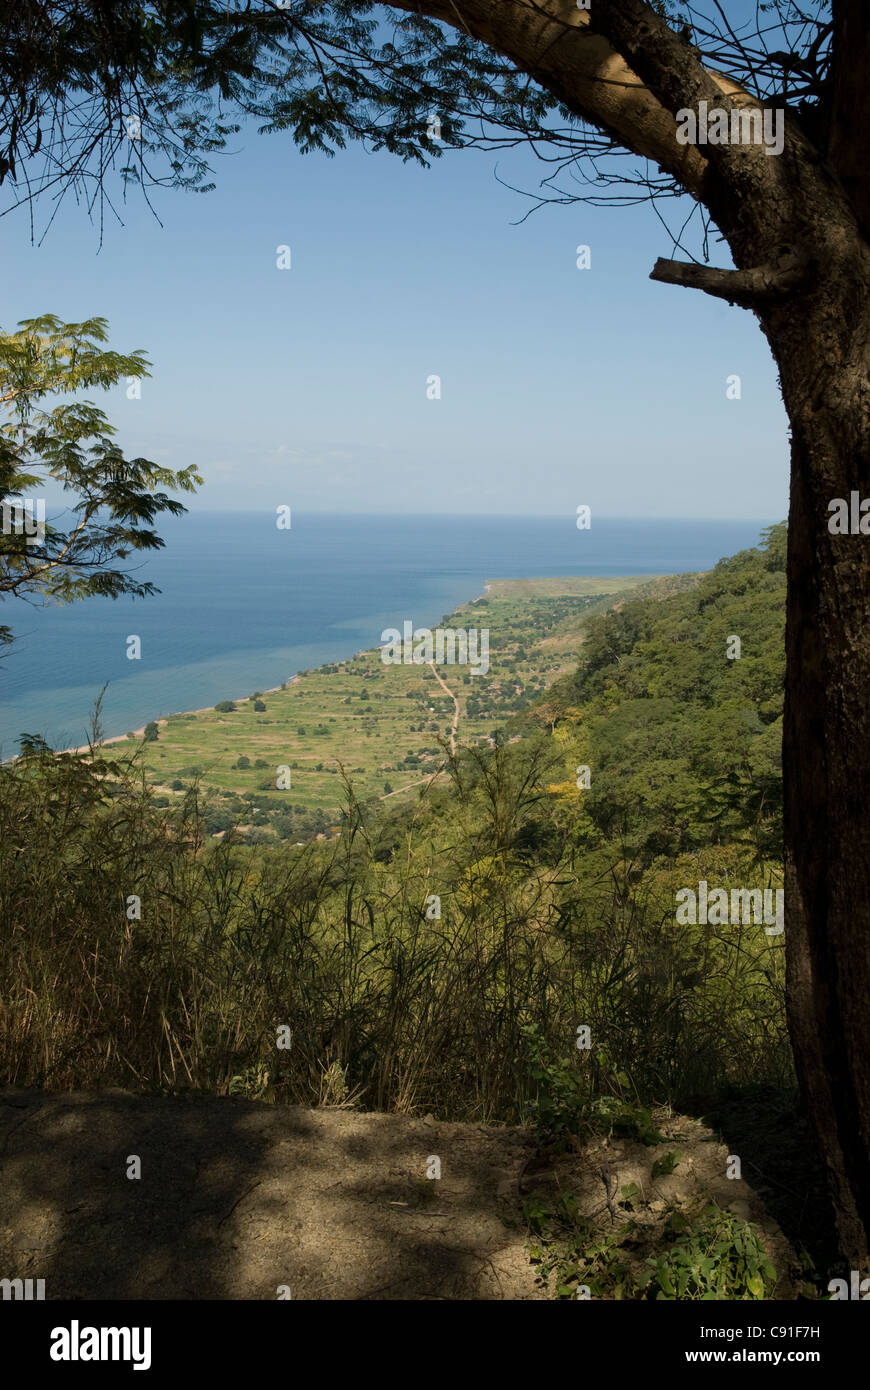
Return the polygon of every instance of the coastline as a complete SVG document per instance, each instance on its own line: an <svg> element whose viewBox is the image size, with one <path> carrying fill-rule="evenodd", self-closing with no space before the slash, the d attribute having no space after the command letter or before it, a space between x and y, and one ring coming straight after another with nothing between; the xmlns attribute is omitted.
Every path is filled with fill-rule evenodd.
<svg viewBox="0 0 870 1390"><path fill-rule="evenodd" d="M295 674L268 687L255 683L256 659L248 667L234 661L235 679L218 693L227 701L226 688L245 688L246 694L233 698L234 713L219 711L214 704L154 717L159 739L145 744L143 727L130 739L122 732L78 747L78 755L112 758L114 745L121 760L143 757L151 787L171 806L194 778L208 796L213 833L219 833L232 809L236 824L247 824L245 800L257 814L256 827L272 832L275 815L282 822L279 838L331 832L342 793L337 775L351 777L356 795L370 801L399 797L428 782L438 763L443 739L452 750L462 743L490 743L493 728L545 691L553 681L575 667L584 617L624 600L630 591L649 592L651 574L622 576L545 576L487 580L482 594L478 578L475 597L437 616L430 610L417 621L429 631L485 628L503 663L488 682L474 683L451 680L452 663L448 655L442 673L437 662L394 663L386 680L382 644L335 651L331 642L320 665L306 665L301 649ZM293 802L289 811L281 805L284 789L263 773L267 767L292 769ZM254 711L253 692L261 692L268 712ZM290 665L272 662L273 682ZM541 613L549 615L545 635L540 628Z"/></svg>
<svg viewBox="0 0 870 1390"><path fill-rule="evenodd" d="M453 516L433 551L430 518L368 516L336 530L336 517L319 516L295 533L291 550L279 547L266 567L261 562L261 516L230 512L186 519L186 554L176 554L157 610L144 605L149 633L160 636L160 648L151 645L139 679L116 644L131 619L112 614L111 633L103 634L103 614L74 605L70 615L49 610L21 626L21 646L14 649L15 666L0 692L0 754L5 762L18 753L22 729L61 751L89 743L94 702L109 678L99 741L112 747L150 720L202 709L190 701L220 702L233 689L275 687L293 672L347 659L352 651L373 646L383 626L409 615L425 625L477 595L491 601L509 592L497 576L529 576L522 593L511 587L510 597L563 592L560 585L537 590L542 576L606 576L613 588L619 573L696 573L757 542L760 522L603 518L601 527L581 535L570 518ZM198 638L187 642L189 623Z"/></svg>
<svg viewBox="0 0 870 1390"><path fill-rule="evenodd" d="M215 706L211 705L190 710L174 711L155 720L151 721L159 726L166 723L168 719L180 716L202 714L214 710ZM128 742L128 733L103 738L94 747L100 748L121 742ZM262 691L262 695L273 694L289 687L299 679L299 675L295 674L282 684ZM88 751L90 744L56 750L56 752L78 754ZM232 703L241 703L251 698L250 693L237 697L231 697ZM144 738L145 725L132 731L136 739Z"/></svg>
<svg viewBox="0 0 870 1390"><path fill-rule="evenodd" d="M636 587L662 576L651 572L634 575L604 576L539 576L530 578L488 579L481 590L464 600L452 610L450 617L491 594L494 589L506 586L516 586L518 598L528 585L565 586L565 592L593 594L615 592L610 586L615 583L619 591ZM151 721L162 727L171 718L209 713L215 709L214 705L188 709L174 710ZM309 669L316 671L325 666L340 664L379 651L378 647L358 649L342 658L334 658ZM94 747L102 748L129 741L126 732L101 739ZM263 690L262 695L270 695L288 688L301 678L296 672L283 683ZM91 745L87 744L66 747L55 751L76 754L86 753ZM143 739L146 724L132 731L137 741ZM238 697L231 697L234 703L243 703L252 696L249 691Z"/></svg>
<svg viewBox="0 0 870 1390"><path fill-rule="evenodd" d="M204 707L173 711L152 721L159 726L174 717L207 713L215 709L214 704ZM298 672L287 679L284 684L268 688L262 691L263 695L273 694L291 686L300 678ZM127 741L127 732L102 739L95 746L100 748ZM494 581L489 581L484 584L483 591L465 600L452 611L457 612L463 607L485 596ZM90 746L87 744L76 747L66 747L55 751L76 754L87 752ZM342 663L378 649L374 647L360 649L341 659ZM144 737L145 724L139 728L132 731L138 741ZM244 695L237 697L230 697L234 703L240 703L250 698L250 691ZM311 669L318 670L323 666L337 664L334 659Z"/></svg>

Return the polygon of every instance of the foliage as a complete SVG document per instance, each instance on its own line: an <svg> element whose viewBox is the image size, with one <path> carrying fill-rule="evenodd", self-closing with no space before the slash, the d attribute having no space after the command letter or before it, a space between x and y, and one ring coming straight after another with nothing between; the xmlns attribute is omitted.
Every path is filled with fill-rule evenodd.
<svg viewBox="0 0 870 1390"><path fill-rule="evenodd" d="M208 159L239 129L238 120L254 116L263 132L287 132L301 151L332 154L354 140L425 165L449 148L477 145L496 149L528 141L551 166L549 184L565 166L590 183L596 157L605 155L600 184L615 182L612 157L621 147L563 102L564 93L545 90L496 49L473 37L462 19L455 29L405 5L386 7L387 23L371 0L282 0L153 0L147 5L106 6L98 0L68 0L63 4L21 0L5 16L0 62L4 138L0 142L0 179L16 184L21 202L47 191L60 196L70 187L89 209L106 197L109 172L117 168L124 186L166 183L204 192L212 187ZM799 8L789 0L773 0L756 41L723 22L691 14L680 3L654 6L672 24L679 43L689 44L707 63L771 101L790 102L809 126L826 116L830 92L828 3L820 0ZM552 196L563 202L583 195L556 187ZM432 136L431 113L439 113L440 129ZM625 171L623 181L650 185Z"/></svg>
<svg viewBox="0 0 870 1390"><path fill-rule="evenodd" d="M711 1202L695 1219L675 1210L668 1219L666 1230L672 1241L667 1251L649 1258L639 1284L646 1297L658 1300L763 1300L776 1285L776 1273L764 1249L756 1229Z"/></svg>
<svg viewBox="0 0 870 1390"><path fill-rule="evenodd" d="M182 514L186 509L163 489L193 490L200 480L194 467L173 472L142 458L126 459L114 441L114 427L90 401L80 399L43 408L45 397L69 396L92 387L108 390L125 376L148 376L148 363L141 350L125 355L105 349L107 321L96 317L81 323L66 323L49 314L20 322L16 332L0 332L0 500L5 517L0 533L0 599L5 595L64 602L91 596L147 595L156 592L154 585L137 579L115 565L133 553L157 549L164 544L152 526L159 514ZM46 516L42 534L28 534L22 514L9 511L17 505L46 501L41 494L48 483L71 495L70 520L64 529ZM8 642L12 636L6 627L0 631Z"/></svg>
<svg viewBox="0 0 870 1390"><path fill-rule="evenodd" d="M674 1172L679 1163L680 1156L678 1152L669 1151L653 1163L651 1174L653 1179L664 1176L668 1176Z"/></svg>
<svg viewBox="0 0 870 1390"><path fill-rule="evenodd" d="M579 1067L567 1061L554 1058L546 1041L534 1025L526 1025L522 1030L528 1052L527 1075L536 1088L535 1099L529 1102L528 1109L544 1142L559 1141L566 1133L577 1132L588 1111L590 1096L588 1079L583 1077Z"/></svg>
<svg viewBox="0 0 870 1390"><path fill-rule="evenodd" d="M760 550L746 551L721 562L694 588L665 600L639 599L589 621L577 672L552 691L546 707L558 707L564 737L576 730L577 761L596 767L596 775L583 803L594 827L607 838L622 836L642 855L674 855L718 843L740 844L758 864L782 860L781 730L784 678L785 526L768 529ZM728 660L725 640L733 633L742 637L742 657Z"/></svg>
<svg viewBox="0 0 870 1390"><path fill-rule="evenodd" d="M557 1299L577 1298L585 1288L591 1298L669 1301L761 1300L772 1295L778 1276L763 1246L758 1229L712 1202L683 1209L671 1208L664 1223L646 1224L633 1217L603 1232L579 1212L577 1200L565 1193L555 1203L536 1195L525 1204L524 1215L533 1238L532 1259L545 1286L553 1277ZM633 1206L628 1193L622 1208Z"/></svg>

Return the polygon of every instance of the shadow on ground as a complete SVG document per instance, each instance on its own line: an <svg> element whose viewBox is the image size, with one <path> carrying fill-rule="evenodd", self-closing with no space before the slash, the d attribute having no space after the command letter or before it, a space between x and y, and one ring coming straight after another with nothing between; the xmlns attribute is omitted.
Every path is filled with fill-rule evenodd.
<svg viewBox="0 0 870 1390"><path fill-rule="evenodd" d="M768 1087L755 1087L738 1091L711 1110L704 1110L704 1119L719 1131L730 1152L741 1157L743 1175L797 1252L805 1251L813 1263L814 1273L809 1274L826 1290L828 1279L843 1272L837 1249L835 1218L827 1190L825 1173L810 1125L796 1093Z"/></svg>
<svg viewBox="0 0 870 1390"><path fill-rule="evenodd" d="M527 1254L517 1181L533 1147L527 1132L386 1115L281 1107L233 1098L138 1096L115 1090L91 1093L8 1092L0 1095L0 1278L45 1278L47 1299L379 1299L541 1299ZM426 1177L440 1159L441 1181ZM142 1177L127 1177L137 1157Z"/></svg>

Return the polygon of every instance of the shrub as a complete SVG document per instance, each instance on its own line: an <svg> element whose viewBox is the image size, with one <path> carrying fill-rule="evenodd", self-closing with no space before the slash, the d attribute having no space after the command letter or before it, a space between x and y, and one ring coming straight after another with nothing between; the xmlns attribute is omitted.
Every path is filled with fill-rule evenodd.
<svg viewBox="0 0 870 1390"><path fill-rule="evenodd" d="M603 1233L588 1216L581 1214L576 1197L564 1192L554 1204L541 1194L534 1195L525 1203L524 1214L534 1240L530 1253L543 1286L555 1275L557 1299L577 1299L579 1287L584 1285L592 1298L668 1301L761 1300L772 1296L778 1276L765 1250L758 1229L712 1202L671 1209L663 1224L645 1224L631 1217ZM635 1183L622 1188L621 1209L631 1212L640 1195ZM653 1249L643 1260L640 1251Z"/></svg>
<svg viewBox="0 0 870 1390"><path fill-rule="evenodd" d="M777 1281L776 1272L762 1245L757 1229L711 1202L693 1218L691 1214L674 1210L668 1220L665 1230L672 1243L665 1252L649 1258L639 1283L647 1298L670 1301L685 1300L762 1300L771 1295Z"/></svg>

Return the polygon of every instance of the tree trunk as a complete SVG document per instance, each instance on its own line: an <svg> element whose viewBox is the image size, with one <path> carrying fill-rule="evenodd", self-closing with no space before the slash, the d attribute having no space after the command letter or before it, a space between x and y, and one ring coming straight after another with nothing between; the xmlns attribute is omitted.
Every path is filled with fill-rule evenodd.
<svg viewBox="0 0 870 1390"><path fill-rule="evenodd" d="M853 1270L870 1270L870 751L870 534L833 534L829 504L835 499L870 498L870 250L857 230L834 264L820 260L820 281L807 297L777 309L765 327L782 373L783 392L792 427L792 477L789 528L784 758L787 987L789 1024L800 1081L829 1174L842 1254Z"/></svg>

